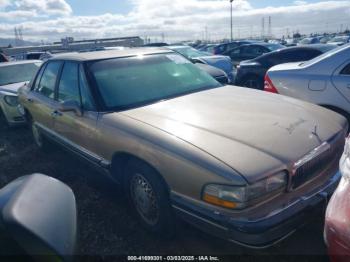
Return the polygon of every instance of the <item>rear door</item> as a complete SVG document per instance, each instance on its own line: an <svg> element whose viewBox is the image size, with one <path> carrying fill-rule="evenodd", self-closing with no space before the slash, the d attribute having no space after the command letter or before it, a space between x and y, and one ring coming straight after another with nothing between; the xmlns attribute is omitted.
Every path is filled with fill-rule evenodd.
<svg viewBox="0 0 350 262"><path fill-rule="evenodd" d="M64 64L59 82L58 81L57 100L58 104L69 101L74 101L79 104L82 112L82 116L73 111L67 112L60 112L58 107L57 109L58 113L54 119L54 130L58 136L62 143L81 154L93 160L96 158L92 152L93 152L97 142L96 125L98 114L95 109L95 107L85 75L82 65L76 62L67 61Z"/></svg>
<svg viewBox="0 0 350 262"><path fill-rule="evenodd" d="M350 60L348 60L348 61L341 66L341 67L336 70L332 77L332 81L333 83L339 91L340 92L345 96L348 101L350 101Z"/></svg>
<svg viewBox="0 0 350 262"><path fill-rule="evenodd" d="M29 105L31 114L35 122L42 127L49 129L53 129L53 118L52 113L55 108L55 89L59 73L62 65L62 61L51 61L44 65L40 70L35 81L27 98Z"/></svg>

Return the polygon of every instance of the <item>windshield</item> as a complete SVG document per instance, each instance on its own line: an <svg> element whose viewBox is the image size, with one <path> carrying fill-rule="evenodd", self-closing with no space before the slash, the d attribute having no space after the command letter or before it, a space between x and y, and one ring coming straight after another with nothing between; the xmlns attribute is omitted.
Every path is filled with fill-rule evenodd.
<svg viewBox="0 0 350 262"><path fill-rule="evenodd" d="M308 38L306 38L302 40L301 39L300 44L310 44L312 40L313 39Z"/></svg>
<svg viewBox="0 0 350 262"><path fill-rule="evenodd" d="M97 85L98 90L101 96L107 110L122 110L142 106L171 98L222 86L217 81L208 74L198 68L186 59L177 54L170 53L164 54L123 58L95 61L88 64L88 67Z"/></svg>
<svg viewBox="0 0 350 262"><path fill-rule="evenodd" d="M41 64L42 63L27 63L25 64L20 64L4 66L0 67L0 84L1 86L10 84L23 82L30 81L36 73L39 68Z"/></svg>
<svg viewBox="0 0 350 262"><path fill-rule="evenodd" d="M177 48L170 48L173 50L181 54L187 58L189 59L194 58L206 56L211 56L212 54L205 52L196 50L196 49L189 47L181 47Z"/></svg>

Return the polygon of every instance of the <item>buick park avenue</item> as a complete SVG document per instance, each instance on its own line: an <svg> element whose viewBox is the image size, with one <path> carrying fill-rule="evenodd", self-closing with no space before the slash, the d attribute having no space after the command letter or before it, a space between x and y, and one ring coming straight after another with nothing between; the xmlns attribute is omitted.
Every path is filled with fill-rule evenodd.
<svg viewBox="0 0 350 262"><path fill-rule="evenodd" d="M157 234L170 235L174 230L174 214L206 232L245 246L262 248L276 243L293 233L307 221L308 213L325 204L325 198L333 193L339 181L338 163L343 150L348 123L344 117L315 105L279 95L231 86L223 86L209 75L175 52L162 48L156 49L134 49L58 55L44 63L31 83L20 90L19 97L22 111L31 127L36 145L47 150L52 142L57 143L94 165L118 183L127 197L135 214L146 228Z"/></svg>

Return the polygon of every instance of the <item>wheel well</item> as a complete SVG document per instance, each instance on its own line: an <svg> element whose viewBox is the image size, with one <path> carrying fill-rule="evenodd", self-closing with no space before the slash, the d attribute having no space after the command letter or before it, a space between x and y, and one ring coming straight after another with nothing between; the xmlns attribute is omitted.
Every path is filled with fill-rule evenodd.
<svg viewBox="0 0 350 262"><path fill-rule="evenodd" d="M120 152L121 153L115 153L112 159L111 167L111 171L112 175L118 182L122 184L124 181L124 170L126 165L129 161L133 159L139 161L140 161L147 165L152 169L153 169L158 176L159 178L166 187L168 193L170 193L170 189L164 178L156 168L146 161L134 155L133 154Z"/></svg>
<svg viewBox="0 0 350 262"><path fill-rule="evenodd" d="M320 105L323 107L338 113L342 115L347 118L348 122L350 119L350 114L344 110L338 107L329 105Z"/></svg>

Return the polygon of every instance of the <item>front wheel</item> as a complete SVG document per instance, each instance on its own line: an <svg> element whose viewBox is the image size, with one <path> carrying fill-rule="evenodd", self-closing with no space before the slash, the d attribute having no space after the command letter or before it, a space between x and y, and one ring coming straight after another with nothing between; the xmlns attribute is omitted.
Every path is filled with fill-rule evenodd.
<svg viewBox="0 0 350 262"><path fill-rule="evenodd" d="M173 212L170 203L168 191L164 181L163 181L155 170L145 163L141 161L132 159L128 162L124 171L124 189L135 214L143 226L150 231L164 237L171 237L174 233L174 225Z"/></svg>

